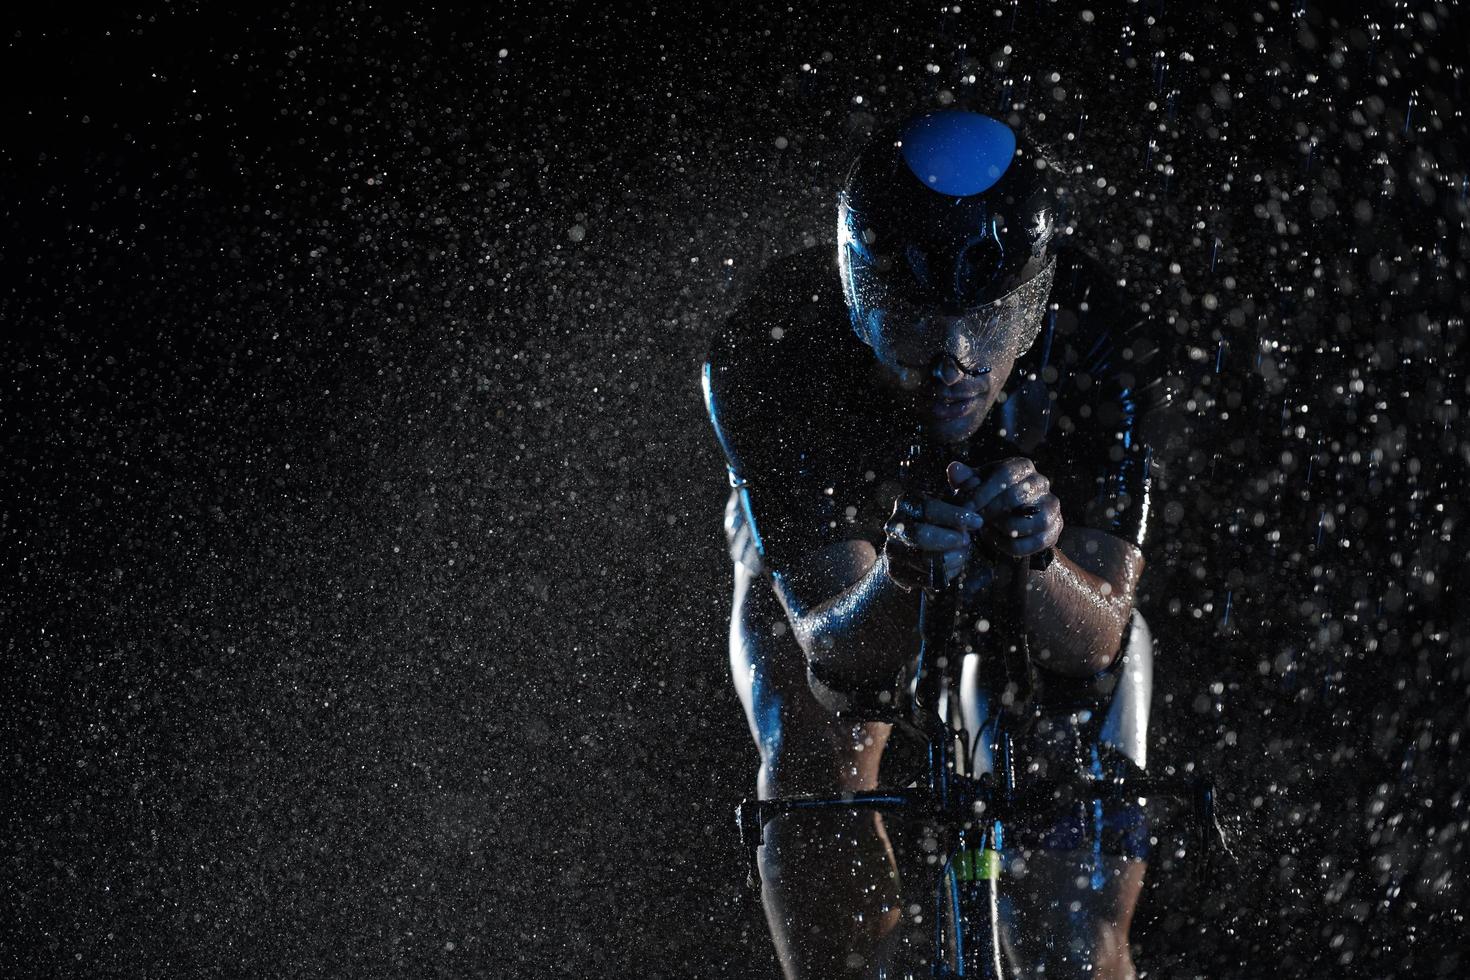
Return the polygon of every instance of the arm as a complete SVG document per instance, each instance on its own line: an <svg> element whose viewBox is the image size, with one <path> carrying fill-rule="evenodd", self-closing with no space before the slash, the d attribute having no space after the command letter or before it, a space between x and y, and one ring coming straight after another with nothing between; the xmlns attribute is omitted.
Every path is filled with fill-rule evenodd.
<svg viewBox="0 0 1470 980"><path fill-rule="evenodd" d="M1135 588L1145 563L1139 547L1111 534L1093 528L1065 527L1056 547L1056 558L1046 570L1029 574L1025 620L1036 641L1035 659L1048 669L1067 675L1089 676L1107 668L1118 654L1133 605Z"/></svg>
<svg viewBox="0 0 1470 980"><path fill-rule="evenodd" d="M971 548L970 532L980 530L984 520L976 513L928 494L907 493L896 498L881 550L865 539L838 541L812 552L786 570L772 569L772 583L811 668L813 682L870 689L878 693L891 688L899 672L919 653L922 643L918 622L920 588L928 585L931 573L941 568L946 583L962 573Z"/></svg>
<svg viewBox="0 0 1470 980"><path fill-rule="evenodd" d="M1045 571L1031 573L1027 582L1026 625L1037 641L1034 658L1047 669L1066 675L1089 676L1109 667L1117 654L1132 610L1134 591L1145 560L1137 546L1117 536L1092 528L1064 526L1058 498L1051 492L1050 481L1036 471L1032 461L1022 456L1001 461L983 475L959 463L951 465L950 479L987 518L987 540L996 552L1021 559L1054 545L1056 557Z"/></svg>
<svg viewBox="0 0 1470 980"><path fill-rule="evenodd" d="M792 626L793 633L806 656L828 675L850 679L855 686L879 686L891 682L902 666L918 652L920 639L918 627L918 593L907 591L888 575L888 556L863 539L838 542L814 552L788 570L772 572L772 584Z"/></svg>

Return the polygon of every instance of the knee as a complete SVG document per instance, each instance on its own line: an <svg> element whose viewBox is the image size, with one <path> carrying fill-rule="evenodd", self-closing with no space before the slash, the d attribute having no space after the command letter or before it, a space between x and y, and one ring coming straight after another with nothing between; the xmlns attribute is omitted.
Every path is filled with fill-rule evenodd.
<svg viewBox="0 0 1470 980"><path fill-rule="evenodd" d="M762 760L758 772L758 793L763 800L775 797L826 793L840 790L829 775L836 768L831 758L823 760L818 753L791 748L779 737L763 741L760 747Z"/></svg>
<svg viewBox="0 0 1470 980"><path fill-rule="evenodd" d="M1042 954L1045 975L1063 980L1135 980L1136 974L1134 969L1126 931L1111 923L1094 921L1088 933L1075 933L1058 943L1059 937L1053 937L1050 954Z"/></svg>
<svg viewBox="0 0 1470 980"><path fill-rule="evenodd" d="M874 811L836 809L828 811L806 811L778 816L766 826L757 860L763 886L798 904L864 912L867 916L879 915L889 928L898 921L898 866L882 817Z"/></svg>
<svg viewBox="0 0 1470 980"><path fill-rule="evenodd" d="M781 795L779 784L777 766L774 757L762 752L762 761L758 769L757 782L757 791L760 799L769 799Z"/></svg>
<svg viewBox="0 0 1470 980"><path fill-rule="evenodd" d="M1136 973L1132 959L1127 927L1117 923L1104 921L1098 924L1094 940L1092 975L1097 980L1134 980Z"/></svg>

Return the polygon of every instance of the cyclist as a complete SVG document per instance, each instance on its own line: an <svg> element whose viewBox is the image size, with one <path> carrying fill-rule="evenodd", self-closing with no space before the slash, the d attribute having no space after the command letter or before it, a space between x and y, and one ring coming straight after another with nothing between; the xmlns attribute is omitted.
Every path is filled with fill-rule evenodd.
<svg viewBox="0 0 1470 980"><path fill-rule="evenodd" d="M771 264L713 338L703 370L704 397L733 487L723 517L735 574L729 646L732 672L761 760L757 781L761 798L872 789L919 643L918 608L925 587L959 581L961 599L951 649L965 650L963 715L982 758L998 692L984 687L984 655L1002 641L996 623L1007 562L1023 558L1031 568L1022 618L1040 681L1016 757L1031 775L1144 767L1152 650L1147 624L1134 606L1167 399L1154 327L1080 249L1064 247L1059 174L1040 148L1002 121L963 109L946 108L879 130L854 160L838 198L837 249L806 249ZM1015 968L1058 976L1132 977L1127 933L1145 871L1149 837L1140 808L1062 803L1013 829L1006 843L1007 952ZM786 815L771 822L759 858L764 908L783 970L789 978L879 975L892 956L902 915L896 860L882 818L874 812ZM919 440L929 471L922 487L899 464Z"/></svg>

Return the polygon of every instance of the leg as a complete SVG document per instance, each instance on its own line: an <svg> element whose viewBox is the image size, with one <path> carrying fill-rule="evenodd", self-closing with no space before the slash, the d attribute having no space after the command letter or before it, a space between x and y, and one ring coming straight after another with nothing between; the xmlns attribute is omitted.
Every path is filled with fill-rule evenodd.
<svg viewBox="0 0 1470 980"><path fill-rule="evenodd" d="M901 913L894 855L880 814L851 812L781 817L769 824L760 856L763 905L783 969L789 979L816 977L872 977L890 961Z"/></svg>
<svg viewBox="0 0 1470 980"><path fill-rule="evenodd" d="M1143 811L1131 806L1109 809L1101 853L1079 848L1083 843L1083 826L1068 819L1052 828L1053 841L1013 826L1002 881L1005 899L1003 944L1011 969L1026 977L1044 970L1045 977L1087 977L1105 980L1131 980L1135 975L1128 935L1145 876L1148 833ZM1103 720L1095 738L1141 767L1145 762L1147 726L1152 684L1153 641L1143 618L1135 609L1121 676L1109 702L1095 706ZM966 724L972 732L981 732L989 707L971 664L967 661L963 686ZM1047 752L1045 739L1031 739L1020 749L1032 760L1066 768L1074 757L1064 736L1060 753ZM1063 717L1053 716L1039 729L1057 737L1065 733ZM977 752L981 771L990 768L983 738Z"/></svg>
<svg viewBox="0 0 1470 980"><path fill-rule="evenodd" d="M1096 980L1132 980L1136 977L1127 935L1142 887L1146 861L1113 855L1095 856L1089 851L1052 851L1039 849L1015 854L1008 859L1003 880L1011 901L1011 917L1008 923L1008 954L1024 976L1043 968L1047 978L1087 977ZM1100 868L1100 881L1093 873Z"/></svg>
<svg viewBox="0 0 1470 980"><path fill-rule="evenodd" d="M759 856L763 905L786 978L873 977L891 955L901 914L895 857L880 815L871 812L839 811L780 817L768 824ZM891 726L877 723L841 723L815 700L806 684L804 656L789 631L775 595L747 565L737 560L730 640L731 671L761 757L757 788L761 798L875 789L880 760Z"/></svg>

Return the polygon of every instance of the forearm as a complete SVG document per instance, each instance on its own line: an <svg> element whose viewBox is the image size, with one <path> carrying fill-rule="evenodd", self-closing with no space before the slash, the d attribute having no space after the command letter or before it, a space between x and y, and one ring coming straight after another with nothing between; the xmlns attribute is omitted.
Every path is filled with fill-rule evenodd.
<svg viewBox="0 0 1470 980"><path fill-rule="evenodd" d="M1117 654L1132 608L1132 590L1117 588L1105 579L1081 568L1058 547L1055 559L1045 571L1032 571L1029 575L1025 616L1027 625L1037 643L1032 656L1046 668L1062 674L1086 676L1105 669Z"/></svg>
<svg viewBox="0 0 1470 980"><path fill-rule="evenodd" d="M842 677L855 683L880 685L890 683L905 663L918 653L920 642L917 613L919 593L906 591L889 577L887 556L880 551L876 561L858 581L796 620L793 632L807 656L830 676Z"/></svg>

